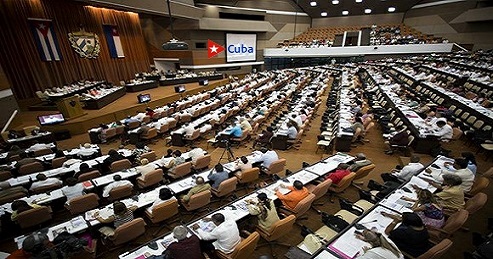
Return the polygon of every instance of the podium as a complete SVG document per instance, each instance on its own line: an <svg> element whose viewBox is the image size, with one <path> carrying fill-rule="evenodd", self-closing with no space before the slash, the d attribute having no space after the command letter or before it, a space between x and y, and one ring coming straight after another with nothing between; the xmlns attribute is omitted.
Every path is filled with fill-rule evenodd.
<svg viewBox="0 0 493 259"><path fill-rule="evenodd" d="M63 114L63 116L67 119L78 117L84 115L84 114L80 101L79 96L72 96L60 100L56 102L57 107L59 111Z"/></svg>

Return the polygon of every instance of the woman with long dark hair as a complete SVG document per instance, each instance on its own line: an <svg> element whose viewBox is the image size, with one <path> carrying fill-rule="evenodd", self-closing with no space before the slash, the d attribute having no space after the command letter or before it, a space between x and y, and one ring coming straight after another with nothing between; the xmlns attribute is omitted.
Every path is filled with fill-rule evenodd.
<svg viewBox="0 0 493 259"><path fill-rule="evenodd" d="M267 197L266 193L261 193L257 195L258 202L251 200L247 200L247 207L251 215L256 215L258 218L258 223L259 227L268 231L274 223L280 220L278 215L273 201Z"/></svg>

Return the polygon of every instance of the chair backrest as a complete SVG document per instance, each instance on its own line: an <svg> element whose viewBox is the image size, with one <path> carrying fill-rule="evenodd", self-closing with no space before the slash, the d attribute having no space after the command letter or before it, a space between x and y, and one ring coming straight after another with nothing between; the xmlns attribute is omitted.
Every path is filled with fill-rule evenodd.
<svg viewBox="0 0 493 259"><path fill-rule="evenodd" d="M442 229L450 235L457 231L457 230L461 228L468 218L469 214L470 213L466 210L459 210L450 216L446 221Z"/></svg>
<svg viewBox="0 0 493 259"><path fill-rule="evenodd" d="M92 170L94 171L87 172L82 174L78 176L78 182L83 182L91 179L96 178L101 176L101 173L97 170Z"/></svg>
<svg viewBox="0 0 493 259"><path fill-rule="evenodd" d="M237 183L237 179L236 177L232 177L230 178L225 180L221 182L216 191L214 191L215 196L220 197L226 196L227 195L235 191L236 189Z"/></svg>
<svg viewBox="0 0 493 259"><path fill-rule="evenodd" d="M31 189L31 193L34 194L44 193L57 189L58 189L63 185L60 183L53 183L53 184L42 186L37 188Z"/></svg>
<svg viewBox="0 0 493 259"><path fill-rule="evenodd" d="M354 180L363 178L369 175L370 172L376 167L375 164L369 164L369 165L362 167L355 172L356 176L355 176Z"/></svg>
<svg viewBox="0 0 493 259"><path fill-rule="evenodd" d="M486 204L487 200L487 196L485 193L479 192L471 198L465 203L465 208L463 208L469 212L469 215L471 215L478 211L479 210Z"/></svg>
<svg viewBox="0 0 493 259"><path fill-rule="evenodd" d="M126 243L136 238L145 233L145 228L146 224L144 220L141 218L135 218L135 219L129 222L125 223L121 225L115 229L114 234L111 238L112 241L114 245L119 245L125 243Z"/></svg>
<svg viewBox="0 0 493 259"><path fill-rule="evenodd" d="M93 193L89 193L78 197L76 197L70 200L68 208L71 214L74 215L86 212L86 211L90 210L99 206L99 198L97 194Z"/></svg>
<svg viewBox="0 0 493 259"><path fill-rule="evenodd" d="M459 128L457 127L453 127L453 134L451 139L453 140L457 140L458 139L463 135L463 131Z"/></svg>
<svg viewBox="0 0 493 259"><path fill-rule="evenodd" d="M44 170L44 168L41 162L34 162L32 163L26 164L21 166L19 169L19 175L26 175L37 172L40 172Z"/></svg>
<svg viewBox="0 0 493 259"><path fill-rule="evenodd" d="M116 136L116 128L108 128L110 129L106 129L105 132L105 138L108 139L113 137Z"/></svg>
<svg viewBox="0 0 493 259"><path fill-rule="evenodd" d="M315 196L315 200L316 200L323 197L328 191L332 183L332 179L328 179L320 183L312 190L312 194L316 195Z"/></svg>
<svg viewBox="0 0 493 259"><path fill-rule="evenodd" d="M340 182L337 184L332 184L330 188L329 189L334 192L339 193L343 191L350 186L356 175L356 173L352 172L351 173L342 178Z"/></svg>
<svg viewBox="0 0 493 259"><path fill-rule="evenodd" d="M248 259L252 258L252 255L255 250L260 237L259 233L255 231L255 232L251 233L248 237L244 239L236 246L234 250L229 256L230 258L235 259Z"/></svg>
<svg viewBox="0 0 493 259"><path fill-rule="evenodd" d="M176 179L177 178L179 178L185 176L191 172L192 164L191 162L187 162L180 164L175 167L172 173L172 177Z"/></svg>
<svg viewBox="0 0 493 259"><path fill-rule="evenodd" d="M212 191L209 190L198 193L197 193L191 196L189 201L186 205L185 207L187 211L189 211L197 209L207 205L210 203L211 196L211 192Z"/></svg>
<svg viewBox="0 0 493 259"><path fill-rule="evenodd" d="M178 200L176 199L171 199L158 205L153 208L151 214L152 217L150 218L152 223L158 223L168 219L172 217L177 214L178 214Z"/></svg>
<svg viewBox="0 0 493 259"><path fill-rule="evenodd" d="M153 151L149 151L151 152L147 152L140 155L140 159L146 158L149 162L152 162L156 160L157 158L157 156L155 152Z"/></svg>
<svg viewBox="0 0 493 259"><path fill-rule="evenodd" d="M112 189L109 193L108 200L113 201L118 200L122 198L131 196L132 194L133 187L130 185L122 185L124 186L119 186L115 188Z"/></svg>
<svg viewBox="0 0 493 259"><path fill-rule="evenodd" d="M187 138L190 140L194 140L200 137L200 128L196 129L195 129L190 137Z"/></svg>
<svg viewBox="0 0 493 259"><path fill-rule="evenodd" d="M21 186L16 186L18 187L13 187L8 189L2 190L0 193L1 193L0 200L0 204L3 204L12 202L15 200L28 196L29 193L28 190Z"/></svg>
<svg viewBox="0 0 493 259"><path fill-rule="evenodd" d="M132 121L128 123L128 128L130 129L134 129L140 126L140 122L138 121Z"/></svg>
<svg viewBox="0 0 493 259"><path fill-rule="evenodd" d="M263 236L262 237L268 241L274 241L286 235L291 232L292 229L296 219L296 216L292 215L290 215L286 217L285 218L278 221L273 224L272 225L269 231L265 233L261 232L259 233Z"/></svg>
<svg viewBox="0 0 493 259"><path fill-rule="evenodd" d="M65 157L61 157L57 158L54 158L52 161L52 168L58 168L62 166L65 161L67 161L67 158Z"/></svg>
<svg viewBox="0 0 493 259"><path fill-rule="evenodd" d="M198 158L197 159L194 166L192 167L196 170L200 170L206 168L210 165L211 159L211 155L207 154L207 155L202 156Z"/></svg>
<svg viewBox="0 0 493 259"><path fill-rule="evenodd" d="M159 133L164 134L162 133L166 133L169 129L169 124L165 124L161 125L161 126L159 130Z"/></svg>
<svg viewBox="0 0 493 259"><path fill-rule="evenodd" d="M143 188L155 185L162 181L163 179L163 170L161 169L156 169L158 170L154 170L145 174L142 181L139 180L138 183L139 187L142 188Z"/></svg>
<svg viewBox="0 0 493 259"><path fill-rule="evenodd" d="M316 198L316 195L312 193L310 193L310 194L299 202L293 210L293 211L295 214L295 216L299 218L301 216L307 212L310 208L312 204Z"/></svg>
<svg viewBox="0 0 493 259"><path fill-rule="evenodd" d="M10 171L0 171L0 181L4 181L9 179L12 178L12 175Z"/></svg>
<svg viewBox="0 0 493 259"><path fill-rule="evenodd" d="M131 162L127 159L122 159L111 163L110 168L111 168L111 172L117 172L126 169L131 168L132 166Z"/></svg>
<svg viewBox="0 0 493 259"><path fill-rule="evenodd" d="M146 139L151 139L157 137L158 133L157 129L155 128L150 128L146 133L141 135L141 138Z"/></svg>
<svg viewBox="0 0 493 259"><path fill-rule="evenodd" d="M284 169L286 165L286 159L279 159L273 162L272 162L268 169L269 169L268 174L276 174L281 172L285 170Z"/></svg>
<svg viewBox="0 0 493 259"><path fill-rule="evenodd" d="M34 151L33 154L35 157L42 156L50 154L54 153L53 152L50 148L42 148L44 149L36 150Z"/></svg>
<svg viewBox="0 0 493 259"><path fill-rule="evenodd" d="M124 126L119 126L115 127L115 133L116 135L120 135L124 132L125 128Z"/></svg>
<svg viewBox="0 0 493 259"><path fill-rule="evenodd" d="M47 221L51 220L52 217L51 212L52 212L50 207L44 206L40 206L42 207L35 208L19 213L17 217L17 222L22 229L23 229L38 225Z"/></svg>
<svg viewBox="0 0 493 259"><path fill-rule="evenodd" d="M259 180L260 169L257 167L253 167L255 168L252 168L240 173L238 178L238 182L243 184L244 183L249 183L257 180L258 178Z"/></svg>
<svg viewBox="0 0 493 259"><path fill-rule="evenodd" d="M475 179L470 191L466 194L469 196L473 196L487 188L490 182L489 179L483 176L477 176Z"/></svg>
<svg viewBox="0 0 493 259"><path fill-rule="evenodd" d="M418 257L416 258L419 259L428 259L441 258L442 255L449 250L453 243L450 239L443 239L442 241L432 247L426 252Z"/></svg>

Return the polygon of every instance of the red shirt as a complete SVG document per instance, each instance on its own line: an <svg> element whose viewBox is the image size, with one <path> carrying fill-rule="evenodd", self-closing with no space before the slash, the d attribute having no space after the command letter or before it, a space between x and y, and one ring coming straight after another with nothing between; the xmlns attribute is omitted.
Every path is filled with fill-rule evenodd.
<svg viewBox="0 0 493 259"><path fill-rule="evenodd" d="M334 172L329 174L326 178L327 179L331 179L333 184L338 184L346 175L350 174L350 171L346 169L344 170L337 170Z"/></svg>

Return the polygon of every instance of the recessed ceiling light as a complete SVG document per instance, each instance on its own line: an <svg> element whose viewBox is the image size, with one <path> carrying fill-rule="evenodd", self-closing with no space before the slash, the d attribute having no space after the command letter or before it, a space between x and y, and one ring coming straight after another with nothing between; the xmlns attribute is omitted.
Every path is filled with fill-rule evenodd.
<svg viewBox="0 0 493 259"><path fill-rule="evenodd" d="M333 0L332 3L333 4L335 5L339 4L339 0Z"/></svg>
<svg viewBox="0 0 493 259"><path fill-rule="evenodd" d="M317 2L316 1L312 1L311 0L310 5L313 7L317 6Z"/></svg>
<svg viewBox="0 0 493 259"><path fill-rule="evenodd" d="M388 12L395 12L396 8L394 7L389 7L388 10Z"/></svg>
<svg viewBox="0 0 493 259"><path fill-rule="evenodd" d="M372 11L372 10L368 8L364 10L365 15L366 14L370 14Z"/></svg>
<svg viewBox="0 0 493 259"><path fill-rule="evenodd" d="M321 15L322 16L324 17L327 16L327 12L322 12Z"/></svg>
<svg viewBox="0 0 493 259"><path fill-rule="evenodd" d="M342 10L342 15L348 15L349 13L349 11L345 10L343 12Z"/></svg>
<svg viewBox="0 0 493 259"><path fill-rule="evenodd" d="M355 0L356 3L360 3L364 0Z"/></svg>

